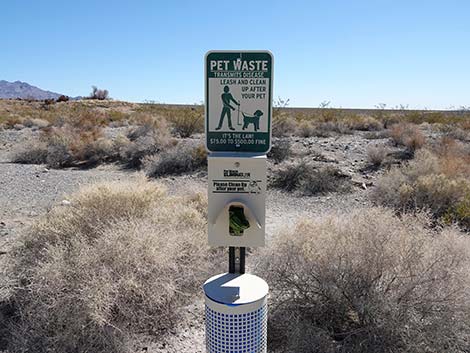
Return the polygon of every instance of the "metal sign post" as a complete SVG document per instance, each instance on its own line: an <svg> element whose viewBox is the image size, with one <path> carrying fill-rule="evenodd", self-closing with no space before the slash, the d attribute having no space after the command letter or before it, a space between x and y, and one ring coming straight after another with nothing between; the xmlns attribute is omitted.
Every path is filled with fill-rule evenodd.
<svg viewBox="0 0 470 353"><path fill-rule="evenodd" d="M208 157L208 241L211 246L229 247L229 272L210 278L204 285L206 304L206 345L208 353L231 352L267 353L267 302L268 286L264 280L256 276L245 273L246 248L265 246L266 154L271 149L271 133L273 58L269 51L211 51L205 56L206 110L205 128L206 132L206 147L210 153Z"/></svg>

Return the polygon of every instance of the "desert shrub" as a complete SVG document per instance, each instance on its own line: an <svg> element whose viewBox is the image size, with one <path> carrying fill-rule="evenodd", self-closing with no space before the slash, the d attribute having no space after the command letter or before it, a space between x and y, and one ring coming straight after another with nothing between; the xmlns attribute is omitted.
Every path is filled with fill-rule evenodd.
<svg viewBox="0 0 470 353"><path fill-rule="evenodd" d="M86 146L83 150L83 154L84 155L80 156L85 163L89 165L95 165L100 164L105 162L109 162L116 161L119 157L119 151L121 147L119 144L120 142L126 143L121 138L117 138L114 140L104 137L100 137L95 140L91 143Z"/></svg>
<svg viewBox="0 0 470 353"><path fill-rule="evenodd" d="M417 152L415 159L402 166L393 168L378 180L377 186L372 195L372 199L379 204L393 208L400 212L408 211L427 210L437 219L459 221L458 210L459 205L465 206L464 200L470 195L470 182L468 176L468 167L461 167L458 161L463 161L457 157L440 156L427 150ZM465 227L465 216L461 224Z"/></svg>
<svg viewBox="0 0 470 353"><path fill-rule="evenodd" d="M32 164L45 163L52 168L59 168L77 166L93 166L100 163L116 161L119 156L119 151L122 147L122 140L118 138L111 140L103 136L103 132L100 127L80 128L67 124L60 127L52 127L43 129L39 137L28 144L23 146L18 145L12 154L12 161L18 163L30 163Z"/></svg>
<svg viewBox="0 0 470 353"><path fill-rule="evenodd" d="M455 122L459 119L456 116L447 114L443 112L437 112L415 111L407 111L401 116L401 121L402 121L414 124L420 124L424 123L435 124L446 124Z"/></svg>
<svg viewBox="0 0 470 353"><path fill-rule="evenodd" d="M66 143L66 141L61 140L57 140L52 142L48 145L47 152L46 163L49 167L59 169L57 168L69 167L73 166L73 158L71 152Z"/></svg>
<svg viewBox="0 0 470 353"><path fill-rule="evenodd" d="M139 178L135 181L106 183L87 187L70 197L70 206L56 207L36 223L23 240L23 245L16 251L17 261L14 270L18 283L10 300L16 308L16 314L9 321L8 348L13 352L132 352L139 350L132 344L136 334L145 334L156 339L175 325L182 306L200 290L200 285L206 278L214 261L205 239L206 222L203 216L192 203L181 198L168 196L162 187Z"/></svg>
<svg viewBox="0 0 470 353"><path fill-rule="evenodd" d="M54 98L49 98L51 99L44 99L43 103L42 108L47 109L49 109L49 106L53 105L56 102Z"/></svg>
<svg viewBox="0 0 470 353"><path fill-rule="evenodd" d="M470 233L470 192L464 195L461 199L449 208L446 212L443 217L443 221L447 224L457 223L465 230Z"/></svg>
<svg viewBox="0 0 470 353"><path fill-rule="evenodd" d="M170 133L166 121L161 119L154 119L144 123L143 125L131 129L127 135L129 142L120 149L120 158L121 162L125 163L128 168L141 168L144 157L154 155L170 144Z"/></svg>
<svg viewBox="0 0 470 353"><path fill-rule="evenodd" d="M169 115L169 120L173 128L174 134L183 138L187 138L191 136L195 133L199 133L203 132L204 128L204 118L203 113L200 109L190 108L184 109Z"/></svg>
<svg viewBox="0 0 470 353"><path fill-rule="evenodd" d="M416 124L420 124L426 121L424 112L419 111L406 111L403 115L402 120L406 122Z"/></svg>
<svg viewBox="0 0 470 353"><path fill-rule="evenodd" d="M47 164L53 168L68 167L82 164L85 165L95 164L96 160L102 160L106 156L102 156L100 147L97 141L104 138L102 129L98 127L79 128L67 124L61 127L55 127L44 131L41 137L48 145L48 151Z"/></svg>
<svg viewBox="0 0 470 353"><path fill-rule="evenodd" d="M54 126L42 130L39 139L34 141L25 147L19 146L13 154L12 161L20 163L46 163L53 168L59 168L75 166L92 166L102 163L119 161L131 168L140 168L143 157L155 154L170 143L170 133L165 121L159 119L130 130L127 136L119 135L112 139L105 137L101 127L87 124L80 126L73 124L65 123L58 127Z"/></svg>
<svg viewBox="0 0 470 353"><path fill-rule="evenodd" d="M56 101L59 102L67 102L69 101L69 97L64 95L60 95L57 99Z"/></svg>
<svg viewBox="0 0 470 353"><path fill-rule="evenodd" d="M447 115L443 112L430 112L426 113L425 111L424 116L424 121L430 123L430 124L439 123L450 123L456 121L455 117Z"/></svg>
<svg viewBox="0 0 470 353"><path fill-rule="evenodd" d="M168 175L176 175L195 171L204 168L207 164L207 152L204 145L200 143L198 145L181 143L177 145L160 152L153 156L147 157L144 161L145 170L148 176L153 177L158 177Z"/></svg>
<svg viewBox="0 0 470 353"><path fill-rule="evenodd" d="M286 164L280 168L275 170L272 177L271 186L277 188L287 191L296 191L300 194L306 196L311 196L319 194L324 194L332 192L344 192L348 190L350 186L349 181L349 177L345 175L338 169L330 166L322 167L317 167L302 160L300 162L290 163Z"/></svg>
<svg viewBox="0 0 470 353"><path fill-rule="evenodd" d="M282 168L275 171L271 181L271 186L277 188L290 192L297 190L300 188L302 182L308 173L312 171L313 167L309 165L304 161L301 161L297 163L290 163L283 166Z"/></svg>
<svg viewBox="0 0 470 353"><path fill-rule="evenodd" d="M468 113L463 117L459 123L460 128L461 128L466 131L470 131L470 114Z"/></svg>
<svg viewBox="0 0 470 353"><path fill-rule="evenodd" d="M462 141L465 141L470 140L470 136L469 132L463 129L457 125L451 124L433 124L433 129L438 131L442 133L445 137Z"/></svg>
<svg viewBox="0 0 470 353"><path fill-rule="evenodd" d="M116 127L120 125L122 126L126 124L127 120L130 118L130 114L116 110L111 110L106 113L108 121L109 121L109 125L112 126Z"/></svg>
<svg viewBox="0 0 470 353"><path fill-rule="evenodd" d="M434 144L431 147L439 160L441 172L449 177L454 177L459 176L466 177L470 177L470 148L465 144L447 136L444 136Z"/></svg>
<svg viewBox="0 0 470 353"><path fill-rule="evenodd" d="M385 160L387 156L388 152L388 150L385 146L381 145L374 145L376 146L369 145L366 152L367 154L367 159L370 165L374 167L380 167Z"/></svg>
<svg viewBox="0 0 470 353"><path fill-rule="evenodd" d="M296 134L300 136L305 138L314 136L315 137L329 137L335 134L350 134L351 130L349 126L344 122L340 121L325 121L323 122L307 120L301 120L298 125L296 130Z"/></svg>
<svg viewBox="0 0 470 353"><path fill-rule="evenodd" d="M396 145L400 145L404 146L408 149L413 152L423 147L426 141L426 140L423 134L420 130L418 126L410 124L401 123L393 125L390 129L390 136Z"/></svg>
<svg viewBox="0 0 470 353"><path fill-rule="evenodd" d="M11 116L7 118L4 121L2 125L6 128L8 129L12 129L17 125L22 125L25 119L21 117L15 116Z"/></svg>
<svg viewBox="0 0 470 353"><path fill-rule="evenodd" d="M331 136L331 133L344 134L351 134L351 130L349 126L345 123L341 121L329 121L325 122L318 123L316 135L319 136Z"/></svg>
<svg viewBox="0 0 470 353"><path fill-rule="evenodd" d="M296 134L300 136L305 138L314 136L315 137L330 137L336 134L351 134L352 132L350 128L346 123L339 121L329 121L323 122L303 120L298 124L298 128L296 130Z"/></svg>
<svg viewBox="0 0 470 353"><path fill-rule="evenodd" d="M27 143L19 145L12 153L11 160L13 163L32 164L42 164L46 163L47 159L48 151L48 147L46 143L38 139L34 139L27 142Z"/></svg>
<svg viewBox="0 0 470 353"><path fill-rule="evenodd" d="M92 91L89 96L89 99L105 100L109 98L109 94L108 90L104 89L99 89L95 86L92 86Z"/></svg>
<svg viewBox="0 0 470 353"><path fill-rule="evenodd" d="M280 110L276 109L274 111L272 123L272 135L275 137L285 137L290 136L296 132L297 127L297 123L294 116Z"/></svg>
<svg viewBox="0 0 470 353"><path fill-rule="evenodd" d="M282 352L380 353L389 352L443 352L462 353L468 351L470 306L468 284L470 241L454 228L429 230L428 221L423 215L396 217L393 212L378 208L358 210L300 222L294 229L286 231L274 240L270 247L260 256L257 272L269 282L271 291L271 301L268 332L272 350Z"/></svg>
<svg viewBox="0 0 470 353"><path fill-rule="evenodd" d="M331 121L332 122L336 122L340 120L343 120L344 114L345 113L341 110L336 109L332 108L324 108L326 109L321 109L320 112L319 120L323 122L327 122Z"/></svg>
<svg viewBox="0 0 470 353"><path fill-rule="evenodd" d="M400 115L394 114L385 114L378 120L382 121L385 129L388 129L394 125L397 124L401 123L403 120L403 119Z"/></svg>
<svg viewBox="0 0 470 353"><path fill-rule="evenodd" d="M312 121L306 120L301 120L298 125L297 129L296 134L302 137L306 138L314 136L317 136L316 131L317 133L317 128L316 124Z"/></svg>
<svg viewBox="0 0 470 353"><path fill-rule="evenodd" d="M382 130L380 131L369 131L363 134L363 137L366 139L372 140L377 139L384 139L389 138L389 132L386 130Z"/></svg>
<svg viewBox="0 0 470 353"><path fill-rule="evenodd" d="M93 106L88 106L82 103L78 103L70 106L65 105L63 113L59 114L55 114L51 120L54 126L59 127L66 125L72 126L74 128L82 130L90 130L102 127L107 126L109 122L109 118L105 111L93 109Z"/></svg>
<svg viewBox="0 0 470 353"><path fill-rule="evenodd" d="M292 152L291 147L291 143L289 139L275 139L273 142L271 149L267 156L274 161L274 162L279 163L290 157L290 156Z"/></svg>
<svg viewBox="0 0 470 353"><path fill-rule="evenodd" d="M344 119L344 123L352 130L367 131L379 131L383 129L383 123L378 120L374 118L369 116L352 115L348 116Z"/></svg>
<svg viewBox="0 0 470 353"><path fill-rule="evenodd" d="M301 181L301 193L306 196L311 196L319 194L326 194L332 192L347 192L350 188L350 177L346 175L337 168L329 166L318 168Z"/></svg>
<svg viewBox="0 0 470 353"><path fill-rule="evenodd" d="M23 124L25 127L32 128L38 128L40 129L48 127L50 124L49 122L43 119L37 118L28 118L24 120Z"/></svg>

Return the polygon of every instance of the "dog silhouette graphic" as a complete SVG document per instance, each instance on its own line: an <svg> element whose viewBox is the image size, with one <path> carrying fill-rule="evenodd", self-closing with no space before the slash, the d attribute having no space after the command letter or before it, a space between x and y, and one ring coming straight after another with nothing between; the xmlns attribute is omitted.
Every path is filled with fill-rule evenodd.
<svg viewBox="0 0 470 353"><path fill-rule="evenodd" d="M247 114L243 113L243 126L242 128L244 131L247 127L248 129L249 124L253 124L254 126L254 130L257 131L259 130L259 121L261 117L263 114L263 112L257 109L253 115L254 116L245 115Z"/></svg>

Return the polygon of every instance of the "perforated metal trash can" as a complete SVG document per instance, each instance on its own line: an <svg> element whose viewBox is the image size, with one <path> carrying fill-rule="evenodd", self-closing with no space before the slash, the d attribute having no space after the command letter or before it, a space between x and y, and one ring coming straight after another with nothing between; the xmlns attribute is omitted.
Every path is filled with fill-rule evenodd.
<svg viewBox="0 0 470 353"><path fill-rule="evenodd" d="M207 353L267 353L267 305L268 285L262 278L249 274L232 274L226 273L212 277L204 283L205 300L206 336Z"/></svg>

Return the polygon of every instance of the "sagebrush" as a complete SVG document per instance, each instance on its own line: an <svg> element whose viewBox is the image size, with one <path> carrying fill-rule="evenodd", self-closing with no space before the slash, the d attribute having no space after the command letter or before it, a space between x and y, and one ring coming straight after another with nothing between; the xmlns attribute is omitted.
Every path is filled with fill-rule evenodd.
<svg viewBox="0 0 470 353"><path fill-rule="evenodd" d="M377 181L377 186L371 196L376 203L392 208L401 213L409 211L429 211L437 220L449 222L457 222L467 229L470 222L470 212L468 212L466 200L470 197L470 157L465 151L461 151L452 147L446 147L440 146L440 152L433 152L429 150L421 150L417 152L415 159L401 166L394 167Z"/></svg>
<svg viewBox="0 0 470 353"><path fill-rule="evenodd" d="M129 352L140 351L134 340L137 334L145 334L157 338L176 324L179 310L200 289L200 285L213 270L214 258L206 243L206 222L200 197L182 198L168 196L162 186L150 183L141 178L131 182L104 183L87 187L69 198L70 205L55 208L35 224L25 237L21 246L16 252L17 262L13 272L18 279L10 301L16 309L8 323L7 341L10 352Z"/></svg>
<svg viewBox="0 0 470 353"><path fill-rule="evenodd" d="M176 175L201 170L207 166L207 152L204 145L199 142L195 143L180 143L159 153L149 157L144 160L144 165L147 175L151 177L157 177L169 175Z"/></svg>
<svg viewBox="0 0 470 353"><path fill-rule="evenodd" d="M426 215L396 217L392 211L379 208L357 210L343 214L336 214L316 219L302 220L293 230L285 230L259 258L258 273L269 282L271 291L271 301L268 332L271 348L276 352L308 352L353 353L446 352L450 353L467 352L470 338L470 303L469 298L470 240L453 227L431 231Z"/></svg>
<svg viewBox="0 0 470 353"><path fill-rule="evenodd" d="M286 163L273 171L270 184L272 187L281 189L290 192L297 192L301 195L306 196L311 196L321 194L326 194L332 192L344 192L349 190L351 186L350 181L350 177L344 174L337 168L330 166L316 166L303 160L297 162Z"/></svg>

